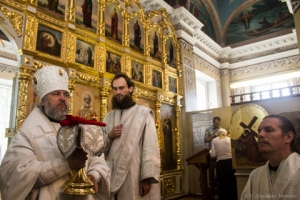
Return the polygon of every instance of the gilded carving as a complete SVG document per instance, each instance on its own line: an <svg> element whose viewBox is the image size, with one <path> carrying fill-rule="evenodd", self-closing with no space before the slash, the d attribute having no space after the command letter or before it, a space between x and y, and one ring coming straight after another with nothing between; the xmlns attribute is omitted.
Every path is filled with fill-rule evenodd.
<svg viewBox="0 0 300 200"><path fill-rule="evenodd" d="M108 96L109 94L109 88L103 87L101 87L99 92L100 94L100 109L101 107L100 114L100 121L103 121L104 118L107 113Z"/></svg>
<svg viewBox="0 0 300 200"><path fill-rule="evenodd" d="M146 72L146 77L151 77L152 71L152 65L147 63L146 66L147 71ZM149 78L147 80L146 78L147 81L146 83L148 87L149 86L151 85L151 79Z"/></svg>
<svg viewBox="0 0 300 200"><path fill-rule="evenodd" d="M161 19L159 22L160 27L161 25L162 30L167 30L168 29L168 25L167 24L164 20L165 19Z"/></svg>
<svg viewBox="0 0 300 200"><path fill-rule="evenodd" d="M161 119L160 113L161 107L161 103L160 101L156 101L155 104L155 122L158 138L158 145L160 150L161 148L161 141L160 134L161 136L160 129L160 117ZM162 165L161 166L161 172L162 170ZM161 160L162 158L162 157L160 158ZM162 164L162 160L161 161Z"/></svg>
<svg viewBox="0 0 300 200"><path fill-rule="evenodd" d="M24 6L24 2L26 2L26 0L18 0L22 2L15 2L11 0L2 0L0 1L4 2L12 7L13 7L19 10L24 10L22 11L26 10L26 7Z"/></svg>
<svg viewBox="0 0 300 200"><path fill-rule="evenodd" d="M94 85L99 86L101 82L101 80L97 77L96 77L89 75L78 72L76 74L76 78L82 81L87 82L91 85Z"/></svg>
<svg viewBox="0 0 300 200"><path fill-rule="evenodd" d="M37 13L37 17L44 20L48 22L50 22L58 26L64 27L66 26L66 22L58 20L54 18L39 12ZM49 24L45 24L50 27L52 26Z"/></svg>
<svg viewBox="0 0 300 200"><path fill-rule="evenodd" d="M150 51L149 38L147 37L145 37L145 46L146 50L145 53L148 57L150 55ZM150 28L148 23L145 28L145 30L146 36L150 34Z"/></svg>
<svg viewBox="0 0 300 200"><path fill-rule="evenodd" d="M101 43L99 48L100 48L99 52L99 56L100 62L98 66L96 66L97 70L101 73L104 73L105 72L106 60L105 45L106 44Z"/></svg>
<svg viewBox="0 0 300 200"><path fill-rule="evenodd" d="M27 17L25 31L24 44L23 48L29 50L33 51L35 50L36 40L37 29L38 23L36 17L35 17L28 15Z"/></svg>
<svg viewBox="0 0 300 200"><path fill-rule="evenodd" d="M180 116L181 110L180 106L176 106L175 108L176 116L176 127L174 127L174 131L176 135L176 138L181 138L180 123ZM180 154L181 150L180 145L181 147L181 141L182 140L178 139L176 141L176 147L177 151L176 149L177 156L176 154L177 160L177 169L181 169L181 156Z"/></svg>
<svg viewBox="0 0 300 200"><path fill-rule="evenodd" d="M0 9L3 14L8 18L14 29L19 37L23 36L22 35L22 31L23 17L22 15L7 9L2 6L0 6Z"/></svg>
<svg viewBox="0 0 300 200"><path fill-rule="evenodd" d="M175 191L176 187L176 182L175 177L171 177L169 178L165 178L164 181L164 193L167 194L171 194L175 193L176 189Z"/></svg>
<svg viewBox="0 0 300 200"><path fill-rule="evenodd" d="M74 3L75 0L69 0L68 3L69 1L68 12L67 10L68 14L68 20L72 22L75 22L75 10L74 5L75 1Z"/></svg>
<svg viewBox="0 0 300 200"><path fill-rule="evenodd" d="M105 28L104 17L104 13L105 1L104 2L99 0L98 0L99 6L99 23L100 21L99 25L99 29L98 31L101 36L105 36Z"/></svg>
<svg viewBox="0 0 300 200"><path fill-rule="evenodd" d="M16 129L18 130L24 121L26 117L27 109L26 105L27 101L28 87L28 85L31 79L31 76L32 70L24 67L20 67L19 70L18 76L19 84L18 97L17 108L16 125Z"/></svg>
<svg viewBox="0 0 300 200"><path fill-rule="evenodd" d="M130 78L131 76L131 57L128 55L123 56L125 57L124 61L125 59L125 72Z"/></svg>
<svg viewBox="0 0 300 200"><path fill-rule="evenodd" d="M24 60L25 65L26 64L30 64L30 59L29 59L25 57Z"/></svg>
<svg viewBox="0 0 300 200"><path fill-rule="evenodd" d="M76 81L73 79L69 79L68 87L70 95L69 102L69 109L68 113L71 115L73 112L73 104L74 100L73 95L74 97L75 83Z"/></svg>
<svg viewBox="0 0 300 200"><path fill-rule="evenodd" d="M39 61L33 60L33 64L32 65L35 69L39 69L44 67L45 66L44 63Z"/></svg>
<svg viewBox="0 0 300 200"><path fill-rule="evenodd" d="M137 90L138 97L144 97L148 98L152 100L155 100L156 98L156 97L155 93L150 92L146 90L140 89Z"/></svg>
<svg viewBox="0 0 300 200"><path fill-rule="evenodd" d="M68 47L67 56L66 58L67 62L73 62L75 59L75 54L74 54L76 46L76 35L70 32L68 34Z"/></svg>
<svg viewBox="0 0 300 200"><path fill-rule="evenodd" d="M125 0L124 2L126 10L128 7L133 7L133 5L132 0Z"/></svg>
<svg viewBox="0 0 300 200"><path fill-rule="evenodd" d="M124 39L124 46L129 46L129 32L127 24L129 23L129 17L128 13L125 13L124 16L124 22L125 20L124 29L124 34L125 32Z"/></svg>
<svg viewBox="0 0 300 200"><path fill-rule="evenodd" d="M37 4L36 3L36 0L27 0L27 2L28 2L33 5ZM21 0L25 2L26 2L26 0Z"/></svg>

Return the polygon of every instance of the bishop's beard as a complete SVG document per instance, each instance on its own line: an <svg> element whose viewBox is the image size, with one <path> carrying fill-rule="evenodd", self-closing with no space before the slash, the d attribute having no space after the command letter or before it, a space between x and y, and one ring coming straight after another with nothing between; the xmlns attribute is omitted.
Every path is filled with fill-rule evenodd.
<svg viewBox="0 0 300 200"><path fill-rule="evenodd" d="M118 102L116 97L114 96L113 95L111 102L112 100L112 108L115 109L126 109L131 107L135 104L133 100L130 95L126 95L120 102Z"/></svg>

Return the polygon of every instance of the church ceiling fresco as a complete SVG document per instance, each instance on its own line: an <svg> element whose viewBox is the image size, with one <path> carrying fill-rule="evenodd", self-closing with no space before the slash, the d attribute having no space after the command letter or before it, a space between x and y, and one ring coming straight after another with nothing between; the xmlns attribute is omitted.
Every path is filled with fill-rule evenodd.
<svg viewBox="0 0 300 200"><path fill-rule="evenodd" d="M226 45L229 45L246 40L266 35L277 32L294 27L294 23L293 16L289 11L287 7L286 3L278 1L269 0L265 0L253 4L240 11L233 19L230 24L225 35L226 35Z"/></svg>
<svg viewBox="0 0 300 200"><path fill-rule="evenodd" d="M226 23L228 19L234 11L240 7L243 4L248 1L249 3L250 1L248 0L214 0L210 1L214 6L219 16L220 22L223 28Z"/></svg>
<svg viewBox="0 0 300 200"><path fill-rule="evenodd" d="M209 13L205 5L202 1L196 0L191 0L190 3L189 7L189 11L199 20L202 22L204 26L203 26L201 30L215 41L216 41L216 36L212 21Z"/></svg>
<svg viewBox="0 0 300 200"><path fill-rule="evenodd" d="M260 41L260 37L271 34L276 32L276 36L287 33L284 30L290 29L294 27L294 22L293 17L289 12L287 5L285 2L270 0L214 0L188 0L182 1L182 0L178 3L187 9L191 13L204 25L201 30L216 42L225 46L229 46L233 44L240 44L242 45L247 44L247 40L254 39L256 41ZM171 5L167 0L165 1ZM266 38L262 37L261 40ZM219 39L219 38L221 38L221 43ZM213 12L211 12L213 8Z"/></svg>

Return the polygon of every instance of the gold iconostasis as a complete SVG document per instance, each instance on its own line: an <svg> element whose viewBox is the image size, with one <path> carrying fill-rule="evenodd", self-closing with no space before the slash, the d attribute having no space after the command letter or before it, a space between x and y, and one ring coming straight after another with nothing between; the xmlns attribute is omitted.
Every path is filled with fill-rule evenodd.
<svg viewBox="0 0 300 200"><path fill-rule="evenodd" d="M36 70L48 65L57 65L62 67L69 73L70 106L69 113L89 119L103 120L105 114L111 110L110 100L112 96L111 81L115 73L124 72L134 80L136 87L132 96L136 102L153 110L155 115L155 120L161 152L162 171L181 170L180 147L180 116L181 108L180 101L182 97L182 73L180 63L180 48L174 28L165 9L145 12L138 0L111 1L95 0L30 0L26 1L20 0L2 0L0 6L1 28L6 32L15 32L22 44L19 52L21 56L19 71L17 75L19 83L17 109L16 129L18 129L31 110L39 101L34 94L30 79ZM175 182L172 187L171 194L175 186Z"/></svg>

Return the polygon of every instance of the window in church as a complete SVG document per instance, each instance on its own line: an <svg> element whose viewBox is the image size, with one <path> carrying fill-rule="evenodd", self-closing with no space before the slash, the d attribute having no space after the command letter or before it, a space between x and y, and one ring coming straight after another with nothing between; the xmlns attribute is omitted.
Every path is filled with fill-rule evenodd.
<svg viewBox="0 0 300 200"><path fill-rule="evenodd" d="M9 139L5 138L5 129L9 127L10 113L11 102L12 88L12 80L8 80L2 79L0 77L0 108L1 112L0 119L0 139L0 160L1 162L7 148L7 144L8 140Z"/></svg>
<svg viewBox="0 0 300 200"><path fill-rule="evenodd" d="M207 75L197 70L196 71L196 84L197 106L197 110L205 110L215 108L219 107L218 106L217 89L216 80Z"/></svg>

